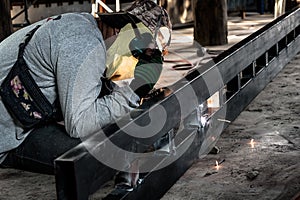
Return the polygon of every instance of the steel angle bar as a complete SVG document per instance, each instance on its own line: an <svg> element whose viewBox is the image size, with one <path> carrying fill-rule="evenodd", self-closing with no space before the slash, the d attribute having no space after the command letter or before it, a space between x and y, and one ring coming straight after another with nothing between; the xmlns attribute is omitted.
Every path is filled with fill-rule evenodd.
<svg viewBox="0 0 300 200"><path fill-rule="evenodd" d="M55 161L56 167L57 195L59 199L86 199L115 175L116 170L101 162L92 155L93 152L99 154L108 154L106 162L117 157L117 153L107 151L107 146L111 143L126 151L132 150L132 144L137 144L136 150L141 153L148 150L146 149L172 130L176 133L175 146L182 155L178 156L172 154L164 159L158 161L151 171L143 174L143 182L133 191L116 197L112 194L106 198L114 196L118 199L156 199L162 196L192 164L199 156L206 153L216 141L213 133L221 131L242 112L253 99L280 71L300 50L300 9L298 8L280 17L218 56L212 61L196 69L170 87L168 92L154 98L149 101L143 109L133 112L106 128L100 133L95 134L78 146L70 150ZM214 94L218 94L220 100L217 108L211 109L204 106L207 100ZM160 127L156 134L144 138L138 137L146 132L149 124L154 128ZM165 121L161 125L159 120L152 124L150 119L161 118L154 113L163 113ZM173 158L174 162L165 166L166 161ZM91 152L85 148L90 145L94 147ZM156 193L154 197L150 195L151 191ZM179 127L184 127L187 131L183 131ZM193 126L190 126L192 121L196 121ZM188 147L183 151L179 150L184 147ZM201 122L204 115L204 123ZM162 164L166 167L160 168Z"/></svg>
<svg viewBox="0 0 300 200"><path fill-rule="evenodd" d="M203 155L209 153L206 151L209 147L204 144L204 143L210 140L215 140L210 133L219 129L220 130L224 129L226 126L224 121L218 120L220 116L223 112L222 108L206 119L210 127L210 131L208 131L208 127L202 126L196 128L196 126L189 126L192 118L198 118L194 115L200 111L193 112L186 120L186 127L179 133L175 136L175 155L169 154L173 157L166 157L153 168L153 170L148 173L142 175L141 182L133 192L123 192L116 189L104 198L104 200L121 199L135 200L144 199L148 200L155 199L160 199L168 190L183 174L194 162L199 156L199 154ZM215 142L208 142L211 148ZM169 161L173 159L173 163ZM144 163L147 165L150 163Z"/></svg>
<svg viewBox="0 0 300 200"><path fill-rule="evenodd" d="M116 171L112 169L107 167L94 158L91 154L89 154L84 145L80 144L72 150L70 154L62 155L61 158L55 161L56 171L56 190L58 199L68 199L72 200L81 199L88 199L88 196L98 190L101 185L112 179Z"/></svg>
<svg viewBox="0 0 300 200"><path fill-rule="evenodd" d="M242 89L229 99L227 103L227 109L231 112L227 112L227 116L226 118L230 121L234 120L245 108L245 106L249 104L265 87L288 63L291 60L295 57L300 50L300 35L292 44L287 47L285 51L281 52L278 57L277 57L270 62L266 68L261 71L245 85Z"/></svg>
<svg viewBox="0 0 300 200"><path fill-rule="evenodd" d="M185 140L180 143L177 147L177 151L181 151L180 148L184 149L183 154L179 157L167 157L155 166L160 169L154 169L150 172L142 175L142 182L137 186L133 192L126 192L118 191L117 189L113 191L103 199L105 200L122 199L128 199L132 200L137 199L158 199L162 197L165 193L174 183L192 164L197 156L200 149L199 141L199 137L195 137L200 133L196 130L190 132L186 132L186 136ZM174 159L174 161L169 164L171 162L167 159ZM148 162L144 164L149 164Z"/></svg>
<svg viewBox="0 0 300 200"><path fill-rule="evenodd" d="M229 81L241 71L265 53L283 38L284 38L293 30L300 24L300 14L299 8L292 12L282 16L276 19L265 26L242 41L236 44L226 51L225 51L215 58L215 62L223 77L222 76L223 80L226 84Z"/></svg>

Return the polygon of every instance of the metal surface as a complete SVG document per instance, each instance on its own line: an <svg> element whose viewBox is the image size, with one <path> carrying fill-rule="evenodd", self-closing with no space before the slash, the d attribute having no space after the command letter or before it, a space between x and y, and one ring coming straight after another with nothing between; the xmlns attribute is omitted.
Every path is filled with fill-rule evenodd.
<svg viewBox="0 0 300 200"><path fill-rule="evenodd" d="M214 60L195 70L169 88L172 92L153 99L148 109L127 115L119 122L110 126L103 130L107 137L98 143L94 141L99 141L98 134L91 136L87 141L94 145L94 149L100 153L110 140L124 150L131 150L132 143L143 144L137 147L139 152L143 152L157 140L170 131L176 131L175 146L176 154L171 154L158 161L156 167L163 165L170 159L174 161L164 168L143 174L143 181L134 191L121 194L114 192L107 197L107 199L159 199L192 164L204 151L210 148L213 143L209 141L214 131L223 129L228 125L221 119L233 121L240 113L300 50L300 8L282 16L218 56ZM85 199L113 177L116 171L104 165L89 154L84 145L81 144L55 160L56 170L57 192L58 199ZM147 138L138 138L128 135L125 130L131 130L138 135L139 131L134 128L136 124L143 125L148 123L150 113L161 107L166 111L167 121L157 134ZM217 93L220 96L220 104L217 109L202 111L199 105L204 105L208 98ZM190 121L198 121L201 114L206 114L207 126L193 125ZM195 99L189 96L191 89L195 95ZM178 130L179 125L184 128Z"/></svg>

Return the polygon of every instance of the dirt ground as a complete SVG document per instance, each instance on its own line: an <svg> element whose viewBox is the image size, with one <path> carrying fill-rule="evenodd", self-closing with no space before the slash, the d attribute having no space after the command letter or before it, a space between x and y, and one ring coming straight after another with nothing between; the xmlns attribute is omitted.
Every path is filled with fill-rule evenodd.
<svg viewBox="0 0 300 200"><path fill-rule="evenodd" d="M248 200L292 200L300 199L300 94L300 53L296 58L282 70L278 76L270 83L240 115L222 134L216 146L221 150L218 154L210 154L196 163L186 172L162 199L164 200L197 199ZM222 162L217 170L215 166L216 161ZM253 145L250 143L253 138Z"/></svg>
<svg viewBox="0 0 300 200"><path fill-rule="evenodd" d="M210 154L193 165L177 182L162 199L165 200L178 200L187 199L208 200L212 199L231 200L292 200L300 191L300 94L300 53L296 58L280 72L280 73L257 97L224 132L218 141L217 146L221 151L217 154ZM0 200L34 200L38 199L49 200L56 199L55 180L53 176L37 174L13 169L0 169ZM217 170L215 166L215 161L222 162ZM251 139L254 139L253 148L250 143ZM252 31L253 25L248 29L245 24L246 29Z"/></svg>
<svg viewBox="0 0 300 200"><path fill-rule="evenodd" d="M165 200L180 200L185 199L203 200L213 200L217 199L228 200L296 200L295 196L300 192L300 99L300 53L296 58L282 70L278 76L263 90L240 116L233 122L228 127L221 136L217 144L220 151L218 154L210 154L193 165L177 182L162 199ZM0 169L0 200L34 200L38 199L49 200L56 199L55 188L55 180L53 176L44 175L10 169ZM215 166L215 160L222 162L217 170ZM251 139L254 139L254 146L250 145Z"/></svg>

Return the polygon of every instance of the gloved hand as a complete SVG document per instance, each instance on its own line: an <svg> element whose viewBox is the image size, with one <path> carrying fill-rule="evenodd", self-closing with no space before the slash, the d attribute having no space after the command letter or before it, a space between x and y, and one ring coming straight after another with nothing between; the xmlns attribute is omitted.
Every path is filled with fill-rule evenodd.
<svg viewBox="0 0 300 200"><path fill-rule="evenodd" d="M162 67L163 61L162 53L157 49L146 49L144 53L139 56L139 60L135 68L134 73L134 78L132 82L131 81L130 86L140 98L141 98L145 96L151 91L158 80L162 71Z"/></svg>
<svg viewBox="0 0 300 200"><path fill-rule="evenodd" d="M100 98L106 95L110 95L112 93L114 86L115 88L115 83L112 82L112 81L102 77L101 79L102 83L102 85L100 93L98 97L99 98Z"/></svg>

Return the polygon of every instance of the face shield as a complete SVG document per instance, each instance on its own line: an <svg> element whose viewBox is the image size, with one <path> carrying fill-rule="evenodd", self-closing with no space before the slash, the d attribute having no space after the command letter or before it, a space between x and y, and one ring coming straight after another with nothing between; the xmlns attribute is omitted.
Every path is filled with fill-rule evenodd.
<svg viewBox="0 0 300 200"><path fill-rule="evenodd" d="M120 80L133 77L134 69L140 54L147 50L155 49L156 53L158 49L163 55L167 48L170 44L171 38L172 25L167 11L150 0L143 0L139 1L135 1L125 12L111 13L98 13L98 15L105 24L120 30L116 38L110 41L114 41L107 50L107 63L106 61L107 70L106 77L112 80Z"/></svg>
<svg viewBox="0 0 300 200"><path fill-rule="evenodd" d="M107 49L106 70L106 78L113 80L119 80L133 78L134 68L138 61L139 60L132 55L132 49L130 49L130 43L137 37L135 32L139 31L140 34L151 33L151 31L140 22L137 26L136 30L132 27L131 23L129 23L122 28L121 29L112 45ZM147 48L139 42L138 48Z"/></svg>
<svg viewBox="0 0 300 200"><path fill-rule="evenodd" d="M106 78L113 80L121 80L133 78L134 72L135 67L138 61L139 54L143 54L146 49L158 49L163 53L169 45L171 38L171 34L170 30L166 27L157 27L154 33L147 27L141 22L137 23L128 23L121 29L112 45L107 49L106 72Z"/></svg>

